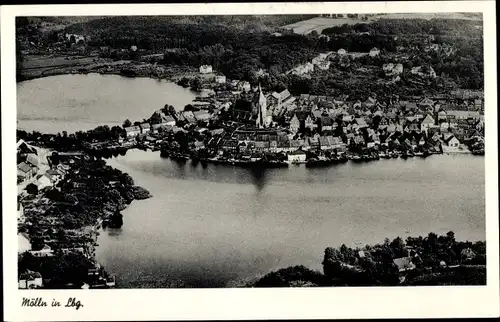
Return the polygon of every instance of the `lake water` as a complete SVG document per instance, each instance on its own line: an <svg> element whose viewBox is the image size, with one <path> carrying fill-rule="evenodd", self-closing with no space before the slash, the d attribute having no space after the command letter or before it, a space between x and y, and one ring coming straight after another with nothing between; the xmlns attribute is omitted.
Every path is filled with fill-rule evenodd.
<svg viewBox="0 0 500 322"><path fill-rule="evenodd" d="M145 187L154 195L150 200L134 201L124 212L124 226L118 230L106 230L100 233L97 259L118 277L121 286L130 287L149 285L164 286L177 280L190 287L219 287L267 273L272 270L300 264L320 271L324 249L329 246L347 245L356 248L356 243L373 244L388 238L426 235L430 232L445 233L452 230L460 240L485 240L484 158L470 155L448 155L432 156L426 159L392 159L360 164L350 162L328 168L308 169L303 165L262 171L219 165L195 166L161 158L158 152L131 150L126 155L108 160L108 164L130 174L138 185Z"/></svg>
<svg viewBox="0 0 500 322"><path fill-rule="evenodd" d="M77 74L73 75L60 75L26 81L17 84L17 110L18 128L29 131L37 130L43 133L55 133L63 131L70 133L80 130L89 130L101 125L122 125L124 120L140 121L151 116L153 112L161 108L167 103L181 110L195 98L196 93L170 82L146 78L128 78L116 75L85 74Z"/></svg>
<svg viewBox="0 0 500 322"><path fill-rule="evenodd" d="M145 187L154 195L151 199L133 202L124 212L124 226L120 229L102 231L98 241L97 258L111 273L115 274L121 287L170 286L219 287L265 274L272 270L300 264L320 271L324 249L329 246L381 243L385 237L407 236L426 235L430 232L445 233L452 229L460 240L485 240L485 194L484 157L468 155L450 155L432 156L426 159L391 159L368 163L348 163L321 169L307 169L303 166L258 171L222 165L194 166L189 162L183 165L160 157L159 152L132 150L124 156L108 160L109 164L130 174L138 185ZM168 103L180 109L194 99L194 93L171 83L144 78L128 78L112 75L58 75L17 84L18 126L30 131L35 130L50 133L66 130L70 132L90 129L100 124L119 125L126 119L141 120Z"/></svg>

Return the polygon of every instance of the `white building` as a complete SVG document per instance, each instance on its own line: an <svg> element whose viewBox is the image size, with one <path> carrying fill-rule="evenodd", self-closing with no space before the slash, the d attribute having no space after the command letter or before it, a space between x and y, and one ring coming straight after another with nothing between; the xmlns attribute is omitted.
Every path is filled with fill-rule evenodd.
<svg viewBox="0 0 500 322"><path fill-rule="evenodd" d="M31 250L31 244L28 238L25 237L24 234L20 233L17 234L18 238L18 253L23 253Z"/></svg>
<svg viewBox="0 0 500 322"><path fill-rule="evenodd" d="M31 271L27 271L26 273L21 274L18 283L18 288L21 289L26 289L39 288L43 286L43 281L42 277L40 273Z"/></svg>
<svg viewBox="0 0 500 322"><path fill-rule="evenodd" d="M300 150L296 150L296 151L289 152L287 156L289 162L305 162L306 160L306 154L305 152Z"/></svg>
<svg viewBox="0 0 500 322"><path fill-rule="evenodd" d="M135 137L141 133L141 130L139 126L133 126L125 128L127 138L131 138Z"/></svg>
<svg viewBox="0 0 500 322"><path fill-rule="evenodd" d="M371 57L375 57L379 55L380 54L380 50L377 48L375 47L371 49L369 53L370 58Z"/></svg>
<svg viewBox="0 0 500 322"><path fill-rule="evenodd" d="M424 66L420 66L416 67L413 67L411 71L412 74L424 77L436 78L437 76L434 70L431 66L426 66L424 69Z"/></svg>
<svg viewBox="0 0 500 322"><path fill-rule="evenodd" d="M151 128L150 124L148 123L143 123L141 124L140 125L141 133L144 134L146 134L150 132Z"/></svg>
<svg viewBox="0 0 500 322"><path fill-rule="evenodd" d="M339 56L342 56L347 54L347 51L344 49L342 48L338 50L337 53Z"/></svg>
<svg viewBox="0 0 500 322"><path fill-rule="evenodd" d="M251 86L249 82L247 81L242 81L238 83L238 88L240 91L249 92L251 90Z"/></svg>
<svg viewBox="0 0 500 322"><path fill-rule="evenodd" d="M200 66L199 70L201 74L205 74L212 73L213 71L212 66L210 65L203 65L201 66Z"/></svg>
<svg viewBox="0 0 500 322"><path fill-rule="evenodd" d="M390 76L397 75L401 74L403 71L403 66L401 63L397 64L389 63L383 65L383 70L386 76Z"/></svg>
<svg viewBox="0 0 500 322"><path fill-rule="evenodd" d="M219 76L215 76L215 82L219 84L223 84L226 83L226 76L222 75L217 75Z"/></svg>
<svg viewBox="0 0 500 322"><path fill-rule="evenodd" d="M48 245L44 245L44 247L40 250L34 251L30 251L31 254L36 257L50 257L54 256L53 251Z"/></svg>

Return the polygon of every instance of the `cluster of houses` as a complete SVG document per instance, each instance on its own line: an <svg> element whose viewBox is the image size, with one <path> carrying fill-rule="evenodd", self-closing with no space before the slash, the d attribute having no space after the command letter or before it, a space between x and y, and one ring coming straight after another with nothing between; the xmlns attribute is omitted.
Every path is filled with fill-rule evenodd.
<svg viewBox="0 0 500 322"><path fill-rule="evenodd" d="M167 115L161 111L154 112L161 117L159 122L153 123L147 123L147 122L132 126L124 128L126 135L126 139L132 139L138 136L147 136L150 134L158 133L161 129L172 128L176 127L177 122L181 122L188 125L191 124L196 124L200 122L208 122L214 115L206 110L201 110L197 111L183 111L175 113L175 117L171 115Z"/></svg>
<svg viewBox="0 0 500 322"><path fill-rule="evenodd" d="M37 149L31 146L21 139L17 143L17 156L18 160L17 171L18 184L25 183L27 191L37 191L47 187L53 186L63 178L69 169L67 165L60 164L52 168L48 168L46 171L44 166L45 160L39 156Z"/></svg>
<svg viewBox="0 0 500 322"><path fill-rule="evenodd" d="M329 97L304 94L298 97L292 97L286 89L280 93L267 94L267 117L275 118L284 116L286 125L281 127L274 122L269 123L275 125L264 130L276 130L274 134L258 135L250 135L246 132L236 131L233 136L222 141L222 150L229 151L289 152L299 149L304 150L313 149L342 151L350 144L362 145L370 148L391 143L406 144L413 147L426 144L450 147L450 153L458 149L467 140L473 137L484 137L483 101L479 100L454 104L445 99L434 100L427 98L410 101L396 100L388 103L371 97L365 101L348 102L345 97ZM414 139L407 139L403 142L399 142L402 133L417 133Z"/></svg>
<svg viewBox="0 0 500 322"><path fill-rule="evenodd" d="M40 162L37 149L28 144L23 140L19 140L16 145L17 151L17 182L20 183L30 180L37 174Z"/></svg>
<svg viewBox="0 0 500 322"><path fill-rule="evenodd" d="M325 53L322 53L312 59L312 61L295 67L285 74L301 75L305 75L313 72L316 68L320 70L328 70L330 67L331 61L330 63L329 57L335 52L329 52Z"/></svg>
<svg viewBox="0 0 500 322"><path fill-rule="evenodd" d="M448 44L444 43L442 44L432 43L425 46L424 49L425 52L436 52L440 55L446 57L448 57L456 53L457 49L454 47Z"/></svg>

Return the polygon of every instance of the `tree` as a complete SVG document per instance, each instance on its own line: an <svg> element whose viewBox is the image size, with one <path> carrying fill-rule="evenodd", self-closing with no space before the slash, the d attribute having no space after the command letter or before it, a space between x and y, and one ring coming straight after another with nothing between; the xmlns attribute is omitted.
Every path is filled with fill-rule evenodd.
<svg viewBox="0 0 500 322"><path fill-rule="evenodd" d="M133 125L132 124L130 120L128 119L126 119L123 124L123 128L129 127Z"/></svg>
<svg viewBox="0 0 500 322"><path fill-rule="evenodd" d="M200 78L196 77L190 81L190 85L193 90L197 91L201 89L202 83Z"/></svg>

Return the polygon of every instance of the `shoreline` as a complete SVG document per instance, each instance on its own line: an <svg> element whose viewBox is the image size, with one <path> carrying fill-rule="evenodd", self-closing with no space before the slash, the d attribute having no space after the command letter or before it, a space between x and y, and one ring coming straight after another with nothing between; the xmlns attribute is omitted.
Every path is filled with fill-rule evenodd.
<svg viewBox="0 0 500 322"><path fill-rule="evenodd" d="M16 83L36 79L61 75L84 75L92 73L103 75L116 75L133 78L140 77L169 81L173 82L191 73L195 73L194 68L169 65L159 65L147 62L128 60L120 60L116 61L111 59L97 58L93 56L84 56L78 59L95 59L91 62L60 65L46 65L24 68L16 78ZM65 55L55 56L55 59L63 57Z"/></svg>

